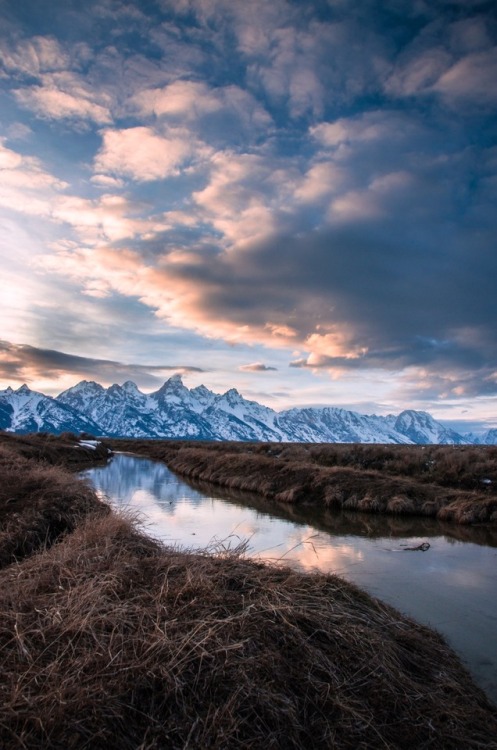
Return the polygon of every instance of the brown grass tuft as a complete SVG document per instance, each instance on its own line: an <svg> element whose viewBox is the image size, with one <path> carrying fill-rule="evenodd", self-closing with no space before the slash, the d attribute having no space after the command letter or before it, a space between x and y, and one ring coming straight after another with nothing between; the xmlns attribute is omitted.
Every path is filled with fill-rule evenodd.
<svg viewBox="0 0 497 750"><path fill-rule="evenodd" d="M497 522L497 448L492 446L430 446L316 445L224 443L169 441L113 440L112 445L165 462L174 471L191 480L207 482L229 489L256 493L277 502L298 503L380 513L409 514L434 517L463 524Z"/></svg>
<svg viewBox="0 0 497 750"><path fill-rule="evenodd" d="M12 445L0 444L0 568L16 562L44 547L48 547L63 534L72 531L80 521L90 513L106 513L110 510L96 499L93 489L60 466L45 465L25 458L17 453Z"/></svg>
<svg viewBox="0 0 497 750"><path fill-rule="evenodd" d="M38 529L38 541L60 521L64 529L47 544L33 545L0 571L0 651L2 655L2 679L0 683L0 748L7 750L110 750L179 748L225 750L361 749L450 750L485 748L497 750L497 718L495 710L439 636L336 577L304 574L247 561L231 552L211 556L168 549L137 531L129 519L108 513L89 488L59 467L37 465L3 447L0 452L1 507L14 544L31 528ZM300 466L292 478L315 481ZM277 489L283 487L280 475L266 480ZM10 544L5 531L2 544Z"/></svg>
<svg viewBox="0 0 497 750"><path fill-rule="evenodd" d="M70 433L64 433L60 435L55 435L48 433L19 434L0 432L0 447L11 450L17 455L40 462L52 465L62 465L76 470L81 469L86 465L101 462L105 463L109 457L109 447L105 441L100 441L96 447L92 448L79 444L81 437Z"/></svg>
<svg viewBox="0 0 497 750"><path fill-rule="evenodd" d="M84 524L50 549L0 573L0 643L4 665L1 695L0 744L5 748L214 748L407 748L496 748L497 724L495 712L441 638L334 576L308 575L268 567L228 555L218 558L166 550L134 531L127 521L113 515Z"/></svg>

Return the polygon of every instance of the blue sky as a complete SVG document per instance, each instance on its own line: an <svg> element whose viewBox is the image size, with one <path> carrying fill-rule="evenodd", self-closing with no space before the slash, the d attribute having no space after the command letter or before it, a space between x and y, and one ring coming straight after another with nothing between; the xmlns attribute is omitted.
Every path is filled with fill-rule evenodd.
<svg viewBox="0 0 497 750"><path fill-rule="evenodd" d="M441 419L497 425L497 264L496 241L497 145L497 19L491 2L405 1L169 0L76 2L72 0L0 0L0 248L2 260L0 387L22 382L54 394L84 377L108 384L130 379L152 391L174 372L183 372L189 387L202 383L220 392L234 385L247 396L277 408L307 404L332 404L380 414L408 408L426 409Z"/></svg>

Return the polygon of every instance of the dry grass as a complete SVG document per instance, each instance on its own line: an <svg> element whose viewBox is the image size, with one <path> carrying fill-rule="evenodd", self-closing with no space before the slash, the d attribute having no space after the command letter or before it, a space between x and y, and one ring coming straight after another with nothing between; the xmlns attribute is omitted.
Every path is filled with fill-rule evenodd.
<svg viewBox="0 0 497 750"><path fill-rule="evenodd" d="M86 523L47 551L0 572L0 645L4 663L1 696L0 744L5 748L196 748L337 748L417 748L497 748L497 714L439 637L334 576L302 574L263 566L230 555L218 558L167 550L135 532L128 522L113 515Z"/></svg>
<svg viewBox="0 0 497 750"><path fill-rule="evenodd" d="M59 436L48 433L37 433L22 435L12 433L0 432L0 447L11 451L20 456L46 464L64 466L76 470L84 468L88 464L94 465L99 462L106 462L108 458L108 444L104 441L100 441L98 446L92 448L79 445L81 437L71 433L63 433Z"/></svg>
<svg viewBox="0 0 497 750"><path fill-rule="evenodd" d="M20 529L41 524L40 518L64 518L65 529L48 544L34 545L0 571L0 652L3 658L0 686L0 748L7 750L148 750L157 749L224 750L360 749L451 750L484 748L497 750L497 713L440 637L336 577L304 574L258 564L229 553L215 557L168 549L136 531L131 521L108 512L88 487L58 467L37 465L3 446L0 473L2 492L0 506L9 525L13 517L5 500L15 495L17 526L11 526L14 541ZM1 544L10 543L6 531Z"/></svg>
<svg viewBox="0 0 497 750"><path fill-rule="evenodd" d="M51 440L48 450L44 451L52 463L42 463L26 457L22 453L41 452L38 445L33 446L29 439L18 441L10 438L0 441L0 568L20 560L38 550L49 546L63 534L71 532L81 520L91 513L108 513L108 508L98 501L92 489L82 481L76 480L72 474L60 465L52 465L64 450L58 453Z"/></svg>
<svg viewBox="0 0 497 750"><path fill-rule="evenodd" d="M207 482L230 489L256 493L277 502L311 504L319 506L397 515L422 515L462 524L497 522L497 448L485 446L433 446L300 445L186 442L176 441L115 441L113 446L166 462L171 469L184 477Z"/></svg>

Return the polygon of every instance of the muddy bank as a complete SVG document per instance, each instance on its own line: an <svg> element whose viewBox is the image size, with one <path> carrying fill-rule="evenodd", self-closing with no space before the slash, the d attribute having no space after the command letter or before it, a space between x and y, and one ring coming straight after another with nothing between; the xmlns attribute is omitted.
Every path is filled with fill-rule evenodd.
<svg viewBox="0 0 497 750"><path fill-rule="evenodd" d="M128 450L164 462L174 471L184 477L207 482L230 489L256 493L277 503L308 504L329 508L398 515L417 515L437 518L441 521L463 524L488 523L497 524L497 449L493 446L377 446L216 443L169 441L112 440L110 444L119 450Z"/></svg>
<svg viewBox="0 0 497 750"><path fill-rule="evenodd" d="M0 569L0 647L2 654L0 745L4 748L106 748L272 748L438 748L497 748L497 712L440 637L333 575L304 574L250 562L232 553L212 556L169 549L136 531L131 522L109 511L89 487L62 468L44 465L18 455L16 465L11 451L11 476L0 463L0 485L16 474L16 516L29 519L34 497L49 525L65 514L67 528L47 545L40 544ZM9 492L1 495L0 508L9 507ZM50 516L51 497L58 511Z"/></svg>

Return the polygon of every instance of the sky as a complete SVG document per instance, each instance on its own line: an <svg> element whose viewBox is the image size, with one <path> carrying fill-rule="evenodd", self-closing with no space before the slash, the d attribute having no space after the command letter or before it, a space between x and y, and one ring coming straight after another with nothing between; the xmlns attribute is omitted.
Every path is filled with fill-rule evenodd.
<svg viewBox="0 0 497 750"><path fill-rule="evenodd" d="M153 391L176 372L190 388L202 383L219 393L236 386L243 395L279 410L302 405L334 405L379 415L420 408L457 427L497 427L497 16L493 3L469 0L147 0L0 0L0 388L23 384L53 395L85 378L107 385L132 379L145 391Z"/></svg>

